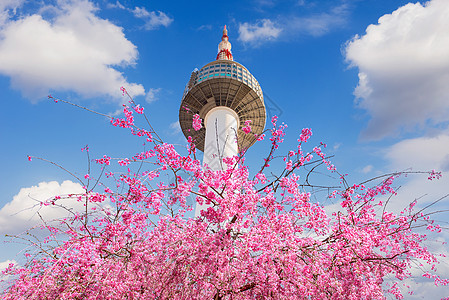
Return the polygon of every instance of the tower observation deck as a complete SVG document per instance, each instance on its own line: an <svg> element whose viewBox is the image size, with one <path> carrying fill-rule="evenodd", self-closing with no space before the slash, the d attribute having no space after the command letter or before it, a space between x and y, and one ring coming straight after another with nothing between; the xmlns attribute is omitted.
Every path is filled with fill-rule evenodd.
<svg viewBox="0 0 449 300"><path fill-rule="evenodd" d="M182 131L186 137L191 136L195 139L196 148L205 152L205 156L211 151L220 151L220 147L226 148L226 143L231 144L237 142L238 150L242 150L250 147L256 142L256 135L263 133L266 119L266 113L262 90L257 80L243 65L234 61L231 51L231 44L228 39L227 30L225 25L223 32L222 40L219 45L216 60L205 65L199 70L195 69L192 73L189 81L185 88L179 113L179 120ZM210 132L213 128L220 132L210 133L210 144L218 144L215 140L219 138L224 145L220 146L215 146L215 150L208 151L206 144L208 143L206 130ZM203 127L197 131L193 130L192 120L193 114L199 114L203 121ZM247 120L251 120L251 134L245 134L242 129ZM217 130L217 118L221 120L220 118L233 121L223 121L222 128ZM237 154L237 149L229 151L227 156ZM232 129L232 132L224 133L227 129ZM212 122L211 118L216 118Z"/></svg>

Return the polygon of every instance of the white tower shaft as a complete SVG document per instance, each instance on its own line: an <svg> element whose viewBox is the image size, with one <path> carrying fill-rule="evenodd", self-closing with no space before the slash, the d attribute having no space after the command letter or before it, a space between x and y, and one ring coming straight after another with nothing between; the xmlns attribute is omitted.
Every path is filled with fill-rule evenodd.
<svg viewBox="0 0 449 300"><path fill-rule="evenodd" d="M237 133L239 126L239 119L237 113L228 107L220 106L210 110L205 117L204 121L206 129L204 149L203 164L205 168L209 168L214 171L226 169L226 165L223 161L223 158L236 156L238 154ZM205 204L201 205L197 204L195 210L195 217L201 216L201 211L206 209L210 206Z"/></svg>

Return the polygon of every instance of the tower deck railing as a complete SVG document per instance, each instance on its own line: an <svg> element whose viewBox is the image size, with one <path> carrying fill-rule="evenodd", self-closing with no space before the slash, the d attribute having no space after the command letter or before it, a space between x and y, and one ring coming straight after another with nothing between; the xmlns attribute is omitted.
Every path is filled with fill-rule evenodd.
<svg viewBox="0 0 449 300"><path fill-rule="evenodd" d="M198 71L194 71L191 77L191 81L186 85L183 95L182 100L186 96L189 91L193 86L202 82L208 80L215 78L231 78L244 83L253 89L261 99L263 99L263 95L262 91L258 82L252 74L242 65L234 61L224 60L217 60L219 61L214 61L206 65Z"/></svg>

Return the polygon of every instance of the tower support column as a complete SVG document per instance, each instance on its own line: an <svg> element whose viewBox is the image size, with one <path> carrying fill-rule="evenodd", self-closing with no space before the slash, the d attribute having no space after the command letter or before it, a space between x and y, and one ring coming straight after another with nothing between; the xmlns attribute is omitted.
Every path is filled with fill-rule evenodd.
<svg viewBox="0 0 449 300"><path fill-rule="evenodd" d="M234 156L238 154L237 133L239 126L239 119L237 113L228 107L222 106L215 107L208 112L205 117L205 125L206 129L203 161L203 165L207 166L212 170L224 170L226 167L223 162L223 158Z"/></svg>
<svg viewBox="0 0 449 300"><path fill-rule="evenodd" d="M218 106L210 110L206 115L204 119L205 127L206 131L205 136L204 150L203 163L204 167L209 168L214 171L226 169L226 165L223 161L223 158L236 156L238 154L237 131L239 127L239 119L237 113L228 107L222 106ZM200 216L201 215L201 211L207 209L208 205L200 205L197 203L195 210L195 217Z"/></svg>

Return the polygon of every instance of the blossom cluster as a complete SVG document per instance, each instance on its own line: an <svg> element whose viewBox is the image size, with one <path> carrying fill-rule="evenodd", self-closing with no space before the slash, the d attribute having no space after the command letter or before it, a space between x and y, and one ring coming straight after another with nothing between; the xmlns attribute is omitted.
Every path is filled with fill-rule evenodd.
<svg viewBox="0 0 449 300"><path fill-rule="evenodd" d="M97 190L86 189L84 193L51 199L46 205L60 205L62 198L83 203L85 210L60 220L59 225L43 227L51 233L37 248L26 253L27 264L9 265L3 273L17 278L2 295L3 299L260 299L268 298L289 299L385 299L385 293L391 293L398 299L403 298L399 283L410 276L413 261L417 259L428 263L432 270L438 261L437 256L424 246L425 234L414 229L424 224L430 231L438 232L442 229L421 211L414 212L416 200L399 213L389 211L382 199L395 196L397 192L393 185L399 174L383 177L379 184L371 186L356 184L329 191L328 198L339 206L332 211L316 201L315 185L310 182L310 171L324 164L324 171L334 175L336 170L322 149L325 145L321 144L308 152L301 149L310 139L312 131L306 128L301 131L297 147L283 155L277 155L287 127L274 116L267 143L271 149L261 169L255 173L245 163L244 158L237 156L223 159L224 169L216 171L204 168L192 150L191 138L187 150L178 151L174 145L151 139L152 147L111 165L112 158L106 155L95 160L107 178L103 181L99 174ZM132 134L148 138L149 131L135 128L132 110L124 106L125 119L114 119L114 125L133 129ZM430 272L422 275L434 280L436 284L447 285L449 281ZM209 205L194 219L192 211L196 203ZM281 171L271 168L277 157L283 157L285 164ZM387 276L397 279L388 289L383 284ZM192 127L201 129L201 119L195 114ZM438 172L431 171L428 179L438 179ZM249 121L244 127L247 134L251 132ZM86 181L94 177L86 174ZM105 180L113 180L109 186Z"/></svg>
<svg viewBox="0 0 449 300"><path fill-rule="evenodd" d="M201 129L202 127L202 120L198 114L194 114L193 116L193 120L192 124L195 131L197 131Z"/></svg>

